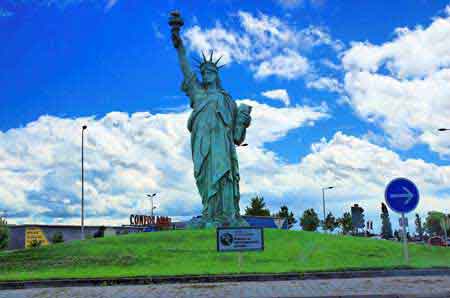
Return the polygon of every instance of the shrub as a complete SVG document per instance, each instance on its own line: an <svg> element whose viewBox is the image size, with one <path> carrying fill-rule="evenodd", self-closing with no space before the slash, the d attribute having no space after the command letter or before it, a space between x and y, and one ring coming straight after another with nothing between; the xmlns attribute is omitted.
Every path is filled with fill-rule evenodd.
<svg viewBox="0 0 450 298"><path fill-rule="evenodd" d="M52 239L52 243L60 243L64 242L64 240L63 233L61 232L57 232L53 234Z"/></svg>
<svg viewBox="0 0 450 298"><path fill-rule="evenodd" d="M104 237L104 233L106 229L106 227L102 226L97 230L98 231L94 233L93 237L95 238L99 238Z"/></svg>
<svg viewBox="0 0 450 298"><path fill-rule="evenodd" d="M317 214L316 213L313 208L304 211L303 215L300 219L300 225L304 231L316 231L318 226L319 226L320 221Z"/></svg>
<svg viewBox="0 0 450 298"><path fill-rule="evenodd" d="M4 249L8 246L9 240L9 230L7 226L7 225L2 222L0 224L0 250Z"/></svg>

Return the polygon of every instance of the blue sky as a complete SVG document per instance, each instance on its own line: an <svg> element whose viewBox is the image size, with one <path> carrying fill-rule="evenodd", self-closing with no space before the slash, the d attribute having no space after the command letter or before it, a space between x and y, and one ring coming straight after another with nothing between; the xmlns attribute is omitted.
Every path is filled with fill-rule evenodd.
<svg viewBox="0 0 450 298"><path fill-rule="evenodd" d="M126 223L126 215L148 207L140 197L142 193L153 191L161 192L160 212L175 217L188 217L199 213L200 200L194 188L185 119L189 113L187 97L180 90L181 76L175 51L171 46L167 18L170 10L179 9L185 21L183 37L191 57L198 56L200 50L216 49L228 65L220 72L224 87L237 100L246 100L254 106L253 130L249 129L248 147L240 150L243 207L256 192L264 196L273 213L285 202L299 215L308 206L320 210L321 186L332 184L337 186L328 208L339 216L357 201L365 206L371 219L378 220L383 188L392 177L406 176L416 181L423 190L424 202L417 211L422 214L434 209L450 212L449 135L436 134L436 128L450 125L450 36L449 3L445 1L369 1L288 0L254 1L166 1L40 0L1 0L0 5L0 140L0 167L3 172L0 184L0 210L5 209L15 222L77 222L79 211L79 125L88 123L87 173L92 222Z"/></svg>

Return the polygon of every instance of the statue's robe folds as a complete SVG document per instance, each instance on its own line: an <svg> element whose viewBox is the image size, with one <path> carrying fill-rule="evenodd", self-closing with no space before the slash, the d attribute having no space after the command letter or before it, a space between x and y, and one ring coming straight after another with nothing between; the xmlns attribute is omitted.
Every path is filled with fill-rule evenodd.
<svg viewBox="0 0 450 298"><path fill-rule="evenodd" d="M202 198L203 209L202 216L205 220L214 221L222 223L239 216L239 176L238 161L235 146L234 133L237 105L228 94L221 90L209 91L202 87L194 75L183 81L182 90L190 97L190 105L193 110L188 121L188 129L191 134L191 141L192 157L194 165L194 174L199 192Z"/></svg>

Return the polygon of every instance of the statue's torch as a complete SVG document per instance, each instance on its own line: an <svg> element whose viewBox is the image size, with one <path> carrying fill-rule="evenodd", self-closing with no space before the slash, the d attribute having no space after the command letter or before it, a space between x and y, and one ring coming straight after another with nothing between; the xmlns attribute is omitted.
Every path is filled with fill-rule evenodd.
<svg viewBox="0 0 450 298"><path fill-rule="evenodd" d="M170 13L169 24L170 28L171 26L172 38L173 44L175 48L182 48L182 41L179 34L180 30L180 28L184 25L184 21L182 19L180 15L180 12L175 10Z"/></svg>
<svg viewBox="0 0 450 298"><path fill-rule="evenodd" d="M171 28L172 33L179 34L180 29L184 24L184 22L181 17L180 12L175 10L170 13L169 25Z"/></svg>

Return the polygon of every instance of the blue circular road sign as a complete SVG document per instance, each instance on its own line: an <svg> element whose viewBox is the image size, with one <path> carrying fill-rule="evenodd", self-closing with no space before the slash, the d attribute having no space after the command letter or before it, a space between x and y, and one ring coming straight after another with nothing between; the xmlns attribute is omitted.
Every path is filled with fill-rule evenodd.
<svg viewBox="0 0 450 298"><path fill-rule="evenodd" d="M419 200L419 193L418 189L415 184L411 181L405 178L396 178L389 183L386 188L385 193L385 199L388 206L394 211L400 213L407 213L413 211L417 207Z"/></svg>

